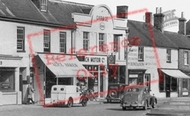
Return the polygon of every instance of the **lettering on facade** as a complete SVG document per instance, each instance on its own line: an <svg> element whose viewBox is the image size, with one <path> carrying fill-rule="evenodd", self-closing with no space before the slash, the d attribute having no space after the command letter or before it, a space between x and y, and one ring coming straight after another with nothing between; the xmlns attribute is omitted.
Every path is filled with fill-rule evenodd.
<svg viewBox="0 0 190 116"><path fill-rule="evenodd" d="M108 17L104 16L101 16L97 15L96 18L97 21L104 21L108 22Z"/></svg>
<svg viewBox="0 0 190 116"><path fill-rule="evenodd" d="M63 63L68 67L78 67L78 65L74 63Z"/></svg>
<svg viewBox="0 0 190 116"><path fill-rule="evenodd" d="M105 60L105 58L95 57L85 57L85 61L88 62L101 63L105 63L106 58Z"/></svg>

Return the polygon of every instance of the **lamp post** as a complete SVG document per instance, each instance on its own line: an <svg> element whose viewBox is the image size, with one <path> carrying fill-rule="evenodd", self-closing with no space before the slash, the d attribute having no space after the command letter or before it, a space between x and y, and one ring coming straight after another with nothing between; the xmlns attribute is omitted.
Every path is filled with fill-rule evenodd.
<svg viewBox="0 0 190 116"><path fill-rule="evenodd" d="M126 63L125 74L126 78L125 79L125 84L127 84L128 86L129 82L128 71L128 49L129 41L125 41L125 48L126 46L125 53L125 57ZM129 40L127 39L128 37L129 29L126 29L125 32L125 39Z"/></svg>

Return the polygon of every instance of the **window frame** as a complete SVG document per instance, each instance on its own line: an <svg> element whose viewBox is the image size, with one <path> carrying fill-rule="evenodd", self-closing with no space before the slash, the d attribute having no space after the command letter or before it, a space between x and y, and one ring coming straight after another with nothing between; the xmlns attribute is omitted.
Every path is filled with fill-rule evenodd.
<svg viewBox="0 0 190 116"><path fill-rule="evenodd" d="M171 49L166 49L166 63L171 63Z"/></svg>
<svg viewBox="0 0 190 116"><path fill-rule="evenodd" d="M113 48L114 50L112 51L116 52L119 52L119 39L120 35L118 35L114 34L113 43L114 44Z"/></svg>
<svg viewBox="0 0 190 116"><path fill-rule="evenodd" d="M83 33L83 50L89 51L89 42L90 44L89 37L89 32L85 31Z"/></svg>
<svg viewBox="0 0 190 116"><path fill-rule="evenodd" d="M17 27L17 52L25 52L25 27L21 27L19 26ZM22 46L21 44L22 48L20 49L18 49L18 45L20 42L18 41L21 41ZM18 31L21 30L22 32L23 33L19 33ZM23 37L18 37L21 36Z"/></svg>
<svg viewBox="0 0 190 116"><path fill-rule="evenodd" d="M67 47L66 49L67 44L66 46L67 41L66 43L67 39L67 37L66 32L60 31L59 34L60 40L59 38L60 44L59 43L60 47L60 52L62 53L66 53ZM62 35L63 35L63 36L62 37ZM62 46L63 46L63 47L62 48ZM62 50L63 50L63 51L62 52Z"/></svg>
<svg viewBox="0 0 190 116"><path fill-rule="evenodd" d="M44 52L51 52L51 31L46 29L44 29L44 43L43 41L44 47ZM48 41L45 39L48 39L49 42L45 42ZM49 46L47 47L46 47L47 44ZM47 34L47 35L46 36L46 34ZM45 44L46 44L46 45L45 45Z"/></svg>
<svg viewBox="0 0 190 116"><path fill-rule="evenodd" d="M184 65L189 65L189 59L188 61L189 57L188 51L184 51L183 54ZM186 54L186 59L185 57Z"/></svg>
<svg viewBox="0 0 190 116"><path fill-rule="evenodd" d="M99 50L100 52L104 52L105 51L104 46L101 45L105 44L105 33L99 33Z"/></svg>
<svg viewBox="0 0 190 116"><path fill-rule="evenodd" d="M138 61L144 61L144 47L140 46L138 48Z"/></svg>

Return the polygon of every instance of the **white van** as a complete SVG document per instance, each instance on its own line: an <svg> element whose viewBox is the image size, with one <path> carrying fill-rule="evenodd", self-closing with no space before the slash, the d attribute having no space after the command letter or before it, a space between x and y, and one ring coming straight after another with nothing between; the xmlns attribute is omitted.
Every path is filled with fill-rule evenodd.
<svg viewBox="0 0 190 116"><path fill-rule="evenodd" d="M87 104L88 99L87 98L85 95L81 94L80 90L79 92L79 87L74 85L53 85L51 89L51 103L54 105L67 105L68 107L72 107L74 103L75 104L82 104L82 106L86 106Z"/></svg>

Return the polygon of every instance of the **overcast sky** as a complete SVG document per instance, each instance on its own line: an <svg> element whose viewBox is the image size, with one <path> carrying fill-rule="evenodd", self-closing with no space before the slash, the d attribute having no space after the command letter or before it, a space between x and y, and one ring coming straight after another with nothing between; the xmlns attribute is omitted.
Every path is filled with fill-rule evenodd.
<svg viewBox="0 0 190 116"><path fill-rule="evenodd" d="M186 21L190 20L190 0L156 0L69 0L75 2L90 4L95 5L102 4L106 4L111 10L114 16L116 13L116 6L122 5L126 5L130 8L127 10L131 11L138 10L138 9L147 8L150 12L155 13L156 11L156 7L162 7L162 11L164 12L166 11L175 9L175 16L179 17L181 16L181 12L184 12L184 17L188 20ZM144 13L140 13L138 14L131 15L130 14L129 19L140 21L144 21ZM171 28L172 31L174 29L175 32L175 28L177 28L178 27L172 27ZM170 29L170 28L168 29L169 31Z"/></svg>

